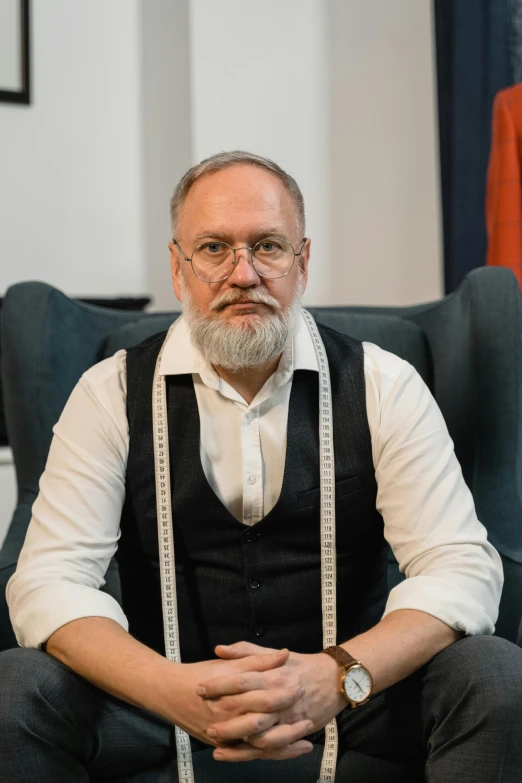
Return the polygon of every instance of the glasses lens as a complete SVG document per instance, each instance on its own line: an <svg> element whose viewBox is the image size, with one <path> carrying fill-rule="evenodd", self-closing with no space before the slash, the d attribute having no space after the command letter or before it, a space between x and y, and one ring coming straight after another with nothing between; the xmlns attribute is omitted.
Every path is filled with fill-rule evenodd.
<svg viewBox="0 0 522 783"><path fill-rule="evenodd" d="M268 278L277 278L283 276L289 272L294 262L295 257L293 248L291 244L285 240L279 239L265 238L256 244L253 250L253 261L255 268L259 275Z"/></svg>
<svg viewBox="0 0 522 783"><path fill-rule="evenodd" d="M196 275L202 280L208 282L216 282L225 279L231 272L233 267L234 255L232 248L228 245L224 243L214 242L208 242L201 246L193 253L192 260L193 269Z"/></svg>

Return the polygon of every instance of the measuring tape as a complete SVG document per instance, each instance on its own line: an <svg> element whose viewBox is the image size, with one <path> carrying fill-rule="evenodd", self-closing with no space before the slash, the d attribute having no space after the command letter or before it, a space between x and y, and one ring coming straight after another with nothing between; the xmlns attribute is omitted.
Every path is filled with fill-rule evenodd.
<svg viewBox="0 0 522 783"><path fill-rule="evenodd" d="M166 658L175 662L181 662L176 583L173 526L171 500L169 442L165 377L159 370L164 348L176 324L172 324L166 336L157 359L154 376L152 408L160 573ZM312 338L319 366L319 435L320 457L321 533L321 573L323 649L337 644L336 611L336 569L334 451L331 388L328 361L322 340L316 324L310 313L303 308L302 312ZM338 745L337 727L335 717L325 728L325 745L318 783L334 783ZM175 730L179 783L195 783L189 734L176 725Z"/></svg>
<svg viewBox="0 0 522 783"><path fill-rule="evenodd" d="M303 308L302 312L312 338L319 367L319 444L321 515L321 577L323 640L323 649L337 645L336 583L335 492L334 467L333 420L330 377L328 361L324 345L315 321L309 312ZM325 746L321 766L319 783L332 783L335 778L338 744L337 727L335 717L325 728Z"/></svg>
<svg viewBox="0 0 522 783"><path fill-rule="evenodd" d="M153 430L159 553L165 648L167 660L181 663L178 617L174 546L171 499L169 441L165 376L160 374L159 370L164 348L175 325L172 324L162 345L156 364L153 383ZM195 783L189 734L176 725L175 730L179 783Z"/></svg>

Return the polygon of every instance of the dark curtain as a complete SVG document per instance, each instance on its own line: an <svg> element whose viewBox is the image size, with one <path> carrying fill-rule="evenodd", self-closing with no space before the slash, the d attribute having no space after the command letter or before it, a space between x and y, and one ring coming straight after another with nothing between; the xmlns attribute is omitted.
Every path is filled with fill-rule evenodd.
<svg viewBox="0 0 522 783"><path fill-rule="evenodd" d="M518 41L520 34L520 0L434 0L435 31L437 66L444 258L446 292L452 291L470 270L485 263L487 247L484 204L487 167L491 136L491 123L493 99L497 91L517 81L521 52Z"/></svg>

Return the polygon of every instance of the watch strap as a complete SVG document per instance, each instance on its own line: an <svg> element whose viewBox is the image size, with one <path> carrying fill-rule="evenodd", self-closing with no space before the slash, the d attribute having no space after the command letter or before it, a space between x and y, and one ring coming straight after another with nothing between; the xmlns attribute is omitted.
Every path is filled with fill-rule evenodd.
<svg viewBox="0 0 522 783"><path fill-rule="evenodd" d="M359 661L352 656L343 648L339 646L332 646L322 650L322 652L328 655L334 659L340 667L345 669L350 667L355 664L359 664Z"/></svg>

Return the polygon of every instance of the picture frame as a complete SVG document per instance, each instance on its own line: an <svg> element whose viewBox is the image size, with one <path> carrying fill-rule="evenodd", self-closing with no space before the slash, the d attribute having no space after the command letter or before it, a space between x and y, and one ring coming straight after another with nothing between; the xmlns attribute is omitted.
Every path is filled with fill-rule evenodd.
<svg viewBox="0 0 522 783"><path fill-rule="evenodd" d="M0 0L0 102L20 104L30 104L30 0Z"/></svg>

